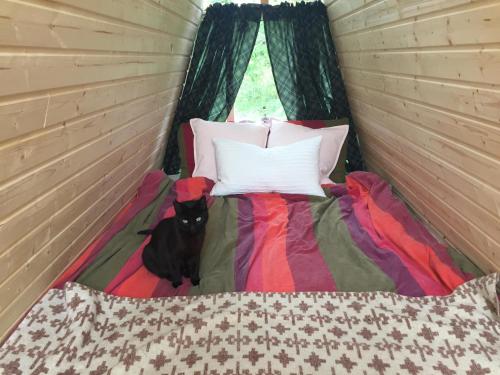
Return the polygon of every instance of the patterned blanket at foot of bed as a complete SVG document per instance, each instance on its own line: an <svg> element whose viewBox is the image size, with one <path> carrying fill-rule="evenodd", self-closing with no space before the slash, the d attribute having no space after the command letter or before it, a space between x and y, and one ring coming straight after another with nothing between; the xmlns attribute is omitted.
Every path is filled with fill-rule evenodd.
<svg viewBox="0 0 500 375"><path fill-rule="evenodd" d="M462 374L479 375L500 373L500 320L495 285L498 275L493 274L468 282L457 288L453 294L445 297L405 297L388 292L334 293L325 292L283 293L229 293L201 296L143 299L118 297L95 291L75 283L67 283L64 289L53 289L34 307L0 351L0 373L9 374L156 374L297 374Z"/></svg>

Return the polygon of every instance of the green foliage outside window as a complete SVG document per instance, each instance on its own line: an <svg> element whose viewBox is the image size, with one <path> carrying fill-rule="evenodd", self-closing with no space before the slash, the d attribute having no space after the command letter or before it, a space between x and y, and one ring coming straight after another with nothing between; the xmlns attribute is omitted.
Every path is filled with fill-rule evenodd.
<svg viewBox="0 0 500 375"><path fill-rule="evenodd" d="M253 120L260 119L264 117L273 117L283 119L287 119L277 93L267 49L263 22L261 23L254 50L234 106L235 120Z"/></svg>

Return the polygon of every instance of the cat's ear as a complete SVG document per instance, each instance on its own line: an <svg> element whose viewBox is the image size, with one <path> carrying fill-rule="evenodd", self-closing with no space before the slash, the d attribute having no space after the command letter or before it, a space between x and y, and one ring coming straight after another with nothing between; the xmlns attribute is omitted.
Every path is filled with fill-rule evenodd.
<svg viewBox="0 0 500 375"><path fill-rule="evenodd" d="M176 213L179 214L181 211L182 213L182 207L181 203L180 203L176 200L174 200L173 205Z"/></svg>
<svg viewBox="0 0 500 375"><path fill-rule="evenodd" d="M200 199L198 204L199 206L199 207L203 208L207 208L206 197L203 195Z"/></svg>

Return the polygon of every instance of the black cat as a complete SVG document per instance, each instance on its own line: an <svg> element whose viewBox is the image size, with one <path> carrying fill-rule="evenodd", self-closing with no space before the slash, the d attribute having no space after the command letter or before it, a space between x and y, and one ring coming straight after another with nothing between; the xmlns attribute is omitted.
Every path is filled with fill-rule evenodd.
<svg viewBox="0 0 500 375"><path fill-rule="evenodd" d="M182 284L182 276L188 277L193 285L199 285L199 271L200 255L205 233L205 226L208 219L208 211L205 196L199 200L183 202L174 201L175 217L162 220L153 230L140 231L139 234L152 234L151 240L145 248L142 256L143 262L147 269L158 276L170 280L174 289Z"/></svg>

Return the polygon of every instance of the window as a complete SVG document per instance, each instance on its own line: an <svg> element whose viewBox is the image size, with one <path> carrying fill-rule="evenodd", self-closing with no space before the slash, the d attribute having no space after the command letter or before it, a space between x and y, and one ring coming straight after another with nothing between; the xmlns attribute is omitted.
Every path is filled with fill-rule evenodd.
<svg viewBox="0 0 500 375"><path fill-rule="evenodd" d="M287 119L279 98L277 92L273 76L269 57L266 44L264 26L262 22L261 23L255 46L245 75L234 105L233 112L235 121L250 120L257 120L266 117L272 117L282 119Z"/></svg>
<svg viewBox="0 0 500 375"><path fill-rule="evenodd" d="M261 22L256 42L246 73L239 91L230 117L236 121L249 120L257 120L267 117L272 117L286 120L286 116L277 93L267 49L263 22ZM207 0L206 6L216 3L233 3L237 4L250 3L261 3L261 0ZM278 4L282 1L269 1L273 5Z"/></svg>
<svg viewBox="0 0 500 375"><path fill-rule="evenodd" d="M235 121L250 120L257 120L267 117L271 117L281 119L286 119L285 113L277 93L269 57L267 50L264 26L263 21L261 23L255 46L244 78L236 99L230 119ZM264 1L258 0L205 0L205 7L215 3L220 3L224 4L231 3L239 4L250 3L261 3ZM267 4L276 5L280 4L283 0L269 0ZM296 3L302 0L286 0L290 3Z"/></svg>

